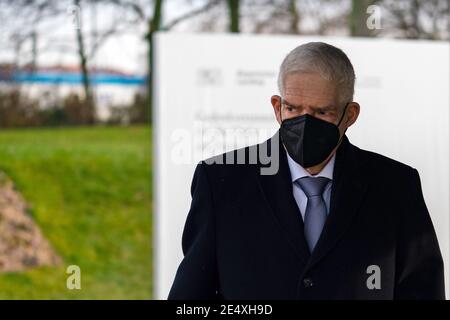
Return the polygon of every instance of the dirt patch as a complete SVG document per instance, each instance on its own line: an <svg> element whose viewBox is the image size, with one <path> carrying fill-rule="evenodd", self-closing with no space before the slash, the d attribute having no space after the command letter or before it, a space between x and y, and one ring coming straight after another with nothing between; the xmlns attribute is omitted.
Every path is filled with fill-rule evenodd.
<svg viewBox="0 0 450 320"><path fill-rule="evenodd" d="M34 267L59 265L62 259L56 255L49 243L45 238L37 225L30 216L27 211L28 206L21 195L16 191L12 182L4 173L0 172L0 272L8 272L25 270Z"/></svg>

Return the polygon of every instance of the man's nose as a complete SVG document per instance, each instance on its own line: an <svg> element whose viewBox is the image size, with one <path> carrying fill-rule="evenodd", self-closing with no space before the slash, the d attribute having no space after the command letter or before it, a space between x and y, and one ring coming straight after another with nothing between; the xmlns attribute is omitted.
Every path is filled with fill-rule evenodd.
<svg viewBox="0 0 450 320"><path fill-rule="evenodd" d="M298 110L299 115L303 115L307 114L311 116L314 116L314 111L310 109L304 109L299 111Z"/></svg>

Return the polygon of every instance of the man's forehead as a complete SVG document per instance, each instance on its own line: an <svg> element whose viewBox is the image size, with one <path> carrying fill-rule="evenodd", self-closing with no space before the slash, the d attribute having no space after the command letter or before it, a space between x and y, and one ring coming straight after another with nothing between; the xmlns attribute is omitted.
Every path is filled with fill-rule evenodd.
<svg viewBox="0 0 450 320"><path fill-rule="evenodd" d="M332 108L336 107L337 103L337 98L335 92L322 92L295 90L286 90L284 97L285 102L295 106L302 107L328 108Z"/></svg>
<svg viewBox="0 0 450 320"><path fill-rule="evenodd" d="M325 79L316 73L294 73L287 76L285 83L284 93L284 97L290 104L302 106L319 107L323 107L336 106L338 101L338 97L336 85L331 81Z"/></svg>
<svg viewBox="0 0 450 320"><path fill-rule="evenodd" d="M336 86L329 83L320 83L310 81L312 82L287 82L285 86L285 92L293 94L306 94L310 92L319 93L326 95L334 94L336 90Z"/></svg>

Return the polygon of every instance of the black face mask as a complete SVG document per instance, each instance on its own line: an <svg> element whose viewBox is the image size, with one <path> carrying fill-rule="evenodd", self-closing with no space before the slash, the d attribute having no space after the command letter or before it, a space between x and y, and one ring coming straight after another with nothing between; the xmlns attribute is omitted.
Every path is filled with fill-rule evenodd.
<svg viewBox="0 0 450 320"><path fill-rule="evenodd" d="M302 167L307 168L320 164L327 158L338 144L340 140L340 133L338 128L345 114L348 102L337 125L307 114L288 119L282 120L280 128L280 136L283 143L292 159L299 163ZM280 120L281 118L281 110L280 112Z"/></svg>

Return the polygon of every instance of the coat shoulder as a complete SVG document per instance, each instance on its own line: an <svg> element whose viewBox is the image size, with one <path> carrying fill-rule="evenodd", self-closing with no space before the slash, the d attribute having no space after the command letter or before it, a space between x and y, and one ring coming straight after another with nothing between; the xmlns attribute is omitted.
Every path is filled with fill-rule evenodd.
<svg viewBox="0 0 450 320"><path fill-rule="evenodd" d="M252 145L236 149L217 155L202 160L201 163L205 168L208 174L213 178L221 178L238 175L239 176L257 169L260 164L259 150L261 143Z"/></svg>
<svg viewBox="0 0 450 320"><path fill-rule="evenodd" d="M409 176L415 174L416 170L415 168L398 160L394 159L378 153L371 151L358 148L360 147L353 146L358 154L359 154L364 163L366 163L368 168L372 173L372 175L376 174L380 174L382 176Z"/></svg>

